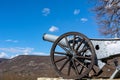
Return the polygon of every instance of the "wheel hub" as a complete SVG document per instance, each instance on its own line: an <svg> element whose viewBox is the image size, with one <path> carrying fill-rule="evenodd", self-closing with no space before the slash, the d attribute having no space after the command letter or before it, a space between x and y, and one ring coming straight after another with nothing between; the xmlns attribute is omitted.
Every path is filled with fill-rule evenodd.
<svg viewBox="0 0 120 80"><path fill-rule="evenodd" d="M73 51L69 51L71 52L67 54L67 57L70 59L75 59L76 55L77 56L75 52Z"/></svg>

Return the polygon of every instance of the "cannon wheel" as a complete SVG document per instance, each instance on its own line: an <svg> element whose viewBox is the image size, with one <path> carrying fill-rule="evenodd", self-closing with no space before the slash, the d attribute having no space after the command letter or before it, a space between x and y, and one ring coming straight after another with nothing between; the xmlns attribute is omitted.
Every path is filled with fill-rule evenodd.
<svg viewBox="0 0 120 80"><path fill-rule="evenodd" d="M66 33L62 35L54 42L52 47L51 49L51 53L50 55L52 64L55 70L61 77L69 79L80 79L84 77L88 76L89 72L91 71L95 61L95 52L92 42L84 35L80 33L76 32L69 32L67 33Z"/></svg>

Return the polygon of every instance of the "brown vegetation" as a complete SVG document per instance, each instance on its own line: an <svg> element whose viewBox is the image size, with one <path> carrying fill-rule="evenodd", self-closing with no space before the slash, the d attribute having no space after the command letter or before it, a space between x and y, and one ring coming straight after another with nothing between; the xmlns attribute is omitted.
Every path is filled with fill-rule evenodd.
<svg viewBox="0 0 120 80"><path fill-rule="evenodd" d="M50 61L50 57L48 56L32 56L28 55L30 56L21 55L21 56L16 57L12 59L3 61L0 63L0 80L35 80L39 77L58 77L51 66L52 66Z"/></svg>

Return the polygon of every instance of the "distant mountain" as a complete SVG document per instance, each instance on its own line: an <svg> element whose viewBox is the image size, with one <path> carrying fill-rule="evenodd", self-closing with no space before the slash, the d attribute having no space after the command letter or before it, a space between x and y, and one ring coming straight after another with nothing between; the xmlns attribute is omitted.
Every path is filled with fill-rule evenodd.
<svg viewBox="0 0 120 80"><path fill-rule="evenodd" d="M0 63L4 61L9 60L9 59L4 58L0 58Z"/></svg>
<svg viewBox="0 0 120 80"><path fill-rule="evenodd" d="M15 57L11 59L7 60L1 58L0 61L1 61L0 66L0 80L36 80L38 76L39 77L58 77L51 66L52 66L50 61L50 57L48 56L41 56L25 55L22 55Z"/></svg>

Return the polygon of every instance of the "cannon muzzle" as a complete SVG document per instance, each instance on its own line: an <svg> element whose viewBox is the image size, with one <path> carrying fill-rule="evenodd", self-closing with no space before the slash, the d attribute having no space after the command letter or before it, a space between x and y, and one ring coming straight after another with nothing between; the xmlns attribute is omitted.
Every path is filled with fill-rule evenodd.
<svg viewBox="0 0 120 80"><path fill-rule="evenodd" d="M57 40L58 36L53 35L49 34L46 34L46 32L43 36L43 40L51 42L53 42L53 43Z"/></svg>
<svg viewBox="0 0 120 80"><path fill-rule="evenodd" d="M54 43L57 39L59 36L48 34L44 34L43 36L43 40ZM67 45L65 39L62 39L59 43L59 44L67 47Z"/></svg>

